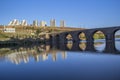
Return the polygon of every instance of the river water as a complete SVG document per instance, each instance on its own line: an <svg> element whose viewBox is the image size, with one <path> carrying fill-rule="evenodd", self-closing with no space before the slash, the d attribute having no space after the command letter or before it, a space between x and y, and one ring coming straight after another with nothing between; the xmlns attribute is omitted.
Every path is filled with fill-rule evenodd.
<svg viewBox="0 0 120 80"><path fill-rule="evenodd" d="M67 50L68 51L60 50L58 49L49 45L39 45L30 47L15 47L1 48L0 51L0 80L120 80L120 54L118 53L105 53L101 51L104 50L105 44L104 40L98 40L100 41L96 41L95 44L94 44L97 51L93 52L89 51L71 51ZM116 42L116 47L120 52L120 42L118 39ZM83 42L82 45L83 50L84 50L85 46L85 42ZM71 44L67 46L70 48L71 48Z"/></svg>

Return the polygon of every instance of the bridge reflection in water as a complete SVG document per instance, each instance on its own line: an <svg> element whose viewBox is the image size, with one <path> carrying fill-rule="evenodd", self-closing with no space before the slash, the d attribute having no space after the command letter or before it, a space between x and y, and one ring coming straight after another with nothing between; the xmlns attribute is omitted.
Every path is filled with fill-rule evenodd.
<svg viewBox="0 0 120 80"><path fill-rule="evenodd" d="M61 49L61 50L67 50L67 51L90 51L91 52L115 53L115 54L119 54L120 53L120 51L119 51L120 49L119 48L120 47L119 43L120 44L120 42L117 42L116 45L118 45L116 48L115 45L113 45L114 48L112 48L105 45L105 43L104 42L94 42L94 43L91 43L91 42L90 43L89 42L80 42L80 43L67 43L67 44L59 45L59 49ZM119 47L118 47L119 46ZM107 47L107 48L106 48Z"/></svg>
<svg viewBox="0 0 120 80"><path fill-rule="evenodd" d="M50 56L52 57L52 61L56 61L57 59L57 55L61 55L62 60L63 59L66 59L67 57L67 51L71 51L76 52L76 51L80 53L84 53L90 51L88 52L100 53L115 54L120 54L120 49L118 50L115 48L109 51L108 52L108 48L107 51L104 44L106 43L102 42L95 42L95 43L90 45L89 43L85 42L75 43L69 42L66 44L61 45L59 44L54 44L48 45L50 44L34 45L28 46L22 45L24 46L10 47L8 45L8 48L1 48L0 51L0 59L6 60L6 59L12 62L12 63L19 64L22 62L27 63L29 62L30 58L35 58L33 59L37 62L41 61L45 61L49 58L47 57ZM120 42L118 41L117 42L118 45Z"/></svg>

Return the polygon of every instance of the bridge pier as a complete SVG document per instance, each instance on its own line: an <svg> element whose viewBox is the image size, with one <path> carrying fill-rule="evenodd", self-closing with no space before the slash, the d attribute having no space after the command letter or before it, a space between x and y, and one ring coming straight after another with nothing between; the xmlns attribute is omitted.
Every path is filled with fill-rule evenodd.
<svg viewBox="0 0 120 80"><path fill-rule="evenodd" d="M59 37L59 41L58 39L60 46L62 44L66 44L67 43L65 34L60 34Z"/></svg>
<svg viewBox="0 0 120 80"><path fill-rule="evenodd" d="M96 51L94 47L94 41L92 33L88 32L85 33L86 37L86 47L85 51Z"/></svg>
<svg viewBox="0 0 120 80"><path fill-rule="evenodd" d="M95 47L94 46L94 42L92 41L90 42L86 42L86 46L85 51L96 51Z"/></svg>
<svg viewBox="0 0 120 80"><path fill-rule="evenodd" d="M106 37L106 44L104 52L115 52L116 51L115 44L115 40L114 33L110 32L112 33L108 32L110 33L107 33L105 37Z"/></svg>
<svg viewBox="0 0 120 80"><path fill-rule="evenodd" d="M80 43L76 42L75 43L74 42L71 50L74 51L82 51L79 46L79 44Z"/></svg>
<svg viewBox="0 0 120 80"><path fill-rule="evenodd" d="M59 48L59 37L55 35L52 35L49 41L49 44L53 47Z"/></svg>
<svg viewBox="0 0 120 80"><path fill-rule="evenodd" d="M64 50L64 51L68 49L66 44L59 44L59 48L60 50Z"/></svg>
<svg viewBox="0 0 120 80"><path fill-rule="evenodd" d="M73 33L71 34L73 39L73 43L79 43L80 42L79 35L77 33Z"/></svg>

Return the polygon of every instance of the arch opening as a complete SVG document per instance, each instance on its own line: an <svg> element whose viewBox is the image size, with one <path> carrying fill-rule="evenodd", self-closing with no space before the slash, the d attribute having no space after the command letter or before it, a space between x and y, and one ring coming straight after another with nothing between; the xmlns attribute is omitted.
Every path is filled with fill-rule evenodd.
<svg viewBox="0 0 120 80"><path fill-rule="evenodd" d="M86 37L84 32L81 32L79 35L80 42L81 41L86 41Z"/></svg>
<svg viewBox="0 0 120 80"><path fill-rule="evenodd" d="M94 43L94 47L97 51L101 52L105 49L106 43L105 36L103 32L101 31L95 31L93 35Z"/></svg>
<svg viewBox="0 0 120 80"><path fill-rule="evenodd" d="M86 48L86 37L84 32L80 32L79 35L79 41L80 39L79 43L79 47L83 52Z"/></svg>
<svg viewBox="0 0 120 80"><path fill-rule="evenodd" d="M73 38L71 34L67 34L66 37L66 42L69 43L73 43Z"/></svg>
<svg viewBox="0 0 120 80"><path fill-rule="evenodd" d="M115 46L118 51L120 51L120 30L116 30L118 31L115 31L114 38L115 36Z"/></svg>
<svg viewBox="0 0 120 80"><path fill-rule="evenodd" d="M69 50L71 50L73 45L73 38L71 34L67 34L66 37L66 45Z"/></svg>

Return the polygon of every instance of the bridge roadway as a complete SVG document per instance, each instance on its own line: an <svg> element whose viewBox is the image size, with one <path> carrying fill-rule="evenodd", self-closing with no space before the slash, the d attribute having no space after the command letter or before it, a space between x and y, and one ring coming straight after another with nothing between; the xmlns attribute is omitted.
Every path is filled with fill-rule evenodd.
<svg viewBox="0 0 120 80"><path fill-rule="evenodd" d="M120 26L114 26L116 27L112 27L100 28L89 29L81 30L73 31L63 32L58 34L52 35L52 36L49 41L53 44L58 44L63 45L67 43L66 35L67 36L69 34L72 36L73 44L78 45L76 43L80 44L78 43L80 42L79 35L80 33L84 33L85 34L87 43L86 44L86 50L91 50L95 48L93 48L94 46L94 42L93 35L98 31L104 32L102 33L105 35L106 47L105 48L106 52L112 52L116 51L115 44L115 32L119 30L120 30Z"/></svg>

